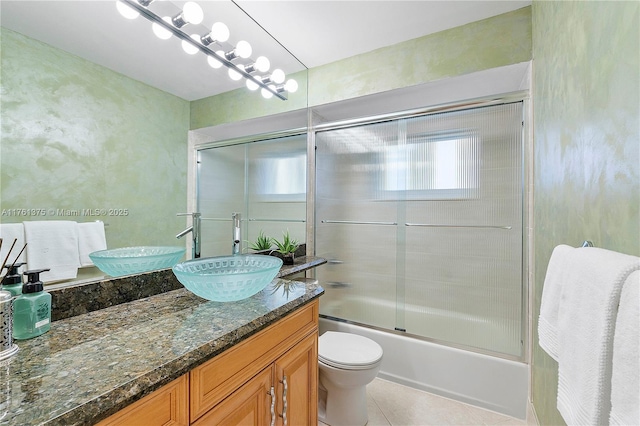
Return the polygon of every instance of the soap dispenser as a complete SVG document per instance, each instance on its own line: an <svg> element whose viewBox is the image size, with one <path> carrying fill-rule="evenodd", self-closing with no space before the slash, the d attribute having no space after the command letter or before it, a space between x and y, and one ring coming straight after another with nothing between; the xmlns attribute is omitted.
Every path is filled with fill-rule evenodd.
<svg viewBox="0 0 640 426"><path fill-rule="evenodd" d="M24 262L19 262L21 263L16 263L10 266L6 264L5 268L8 270L2 281L2 289L6 291L10 292L13 297L16 297L20 295L22 291L23 282L22 281L22 277L18 270L21 266L25 264Z"/></svg>
<svg viewBox="0 0 640 426"><path fill-rule="evenodd" d="M49 331L51 320L51 295L44 291L44 283L40 281L39 274L50 269L39 269L24 272L28 279L22 288L22 294L14 300L14 322L13 335L15 339L27 339L35 337Z"/></svg>

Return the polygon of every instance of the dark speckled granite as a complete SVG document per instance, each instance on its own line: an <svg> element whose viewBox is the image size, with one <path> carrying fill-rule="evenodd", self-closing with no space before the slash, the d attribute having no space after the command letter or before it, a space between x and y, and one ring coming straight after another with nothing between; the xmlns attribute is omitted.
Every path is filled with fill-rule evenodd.
<svg viewBox="0 0 640 426"><path fill-rule="evenodd" d="M39 337L24 341L16 341L21 350L10 359L7 389L8 409L6 413L0 412L0 425L90 425L118 411L269 325L321 295L325 291L316 284L276 279L266 289L250 298L232 303L208 302L183 289L175 290L56 321L49 332Z"/></svg>
<svg viewBox="0 0 640 426"><path fill-rule="evenodd" d="M137 275L116 278L108 277L99 281L78 285L56 288L56 286L48 287L47 291L52 295L52 320L55 321L125 303L174 290L183 288L170 269L166 269ZM281 278L327 263L325 259L311 256L301 256L295 260L294 265L284 265L276 277Z"/></svg>
<svg viewBox="0 0 640 426"><path fill-rule="evenodd" d="M98 310L139 299L183 288L170 269L117 278L108 277L100 281L48 290L52 297L52 321L58 320Z"/></svg>

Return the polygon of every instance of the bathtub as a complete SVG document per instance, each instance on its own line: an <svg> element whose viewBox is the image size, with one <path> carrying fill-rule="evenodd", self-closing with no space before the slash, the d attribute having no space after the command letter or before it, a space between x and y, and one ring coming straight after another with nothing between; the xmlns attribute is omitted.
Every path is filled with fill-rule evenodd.
<svg viewBox="0 0 640 426"><path fill-rule="evenodd" d="M328 318L321 315L319 324L320 334L329 331L349 332L370 338L380 344L384 352L382 364L378 377L387 380L521 419L526 419L528 394L529 368L527 364L463 350L397 334L378 330Z"/></svg>

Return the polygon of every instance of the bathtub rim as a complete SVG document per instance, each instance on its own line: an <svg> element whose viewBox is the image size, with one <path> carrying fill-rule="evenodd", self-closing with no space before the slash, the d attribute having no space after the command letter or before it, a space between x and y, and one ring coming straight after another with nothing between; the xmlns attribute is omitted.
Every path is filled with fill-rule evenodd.
<svg viewBox="0 0 640 426"><path fill-rule="evenodd" d="M318 314L321 319L338 322L373 330L379 332L392 334L398 336L404 337L451 348L497 358L529 365L529 360L524 351L524 346L521 346L522 351L520 356L513 355L465 345L443 340L431 338L420 335L409 333L405 331L396 329L393 330L368 324L361 323L354 321L328 315L324 314Z"/></svg>
<svg viewBox="0 0 640 426"><path fill-rule="evenodd" d="M319 320L319 330L321 334L329 330L348 332L363 335L377 341L385 351L378 378L430 393L523 420L528 419L530 376L530 365L522 361L509 360L436 343L422 339L411 339L403 333L394 333L386 330L360 326L346 321L336 321L321 315ZM464 357L464 361L451 371L440 367L430 370L429 366L418 375L403 371L408 363L404 362L399 367L393 363L391 354L387 355L387 348L397 346L389 341L383 342L379 340L381 336L385 339L415 342L422 354L433 360L443 359L447 362ZM470 374L459 377L465 369Z"/></svg>

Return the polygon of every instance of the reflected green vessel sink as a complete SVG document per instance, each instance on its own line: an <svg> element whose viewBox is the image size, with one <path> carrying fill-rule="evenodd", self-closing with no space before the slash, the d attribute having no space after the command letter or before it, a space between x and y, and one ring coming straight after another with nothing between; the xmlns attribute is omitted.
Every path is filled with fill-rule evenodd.
<svg viewBox="0 0 640 426"><path fill-rule="evenodd" d="M249 254L247 255L234 255L213 257L190 260L176 264L172 269L178 280L190 291L198 296L211 301L227 302L245 299L261 291L275 278L283 263L281 259L272 256Z"/></svg>
<svg viewBox="0 0 640 426"><path fill-rule="evenodd" d="M165 269L173 267L182 257L186 251L184 247L150 246L141 246L137 247L128 247L104 250L93 252L88 255L96 266L103 272L114 277L146 272L154 270Z"/></svg>

